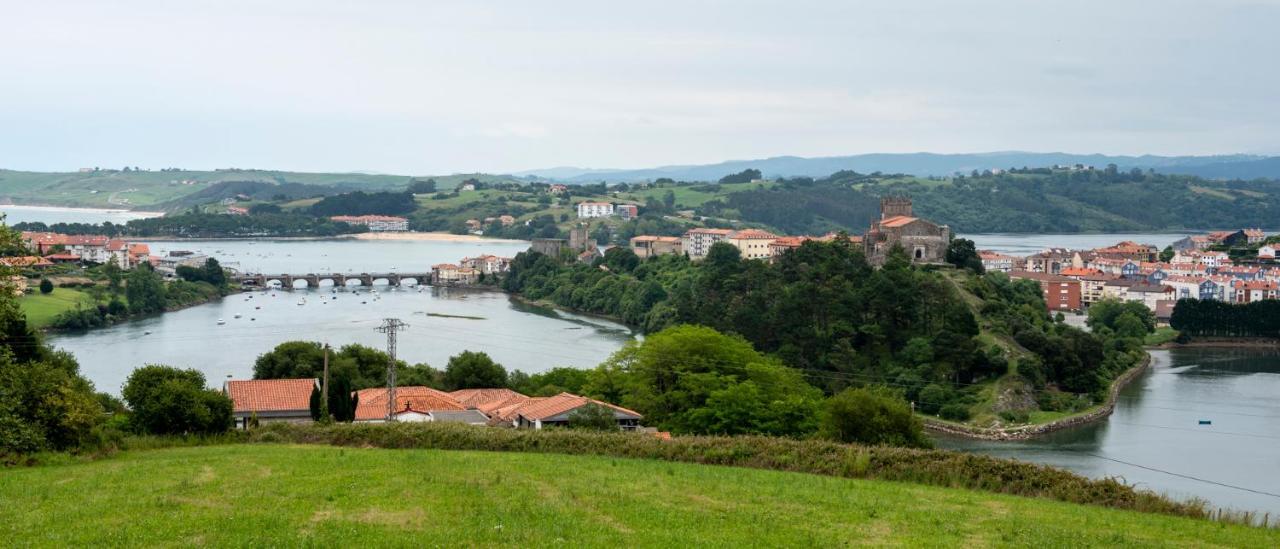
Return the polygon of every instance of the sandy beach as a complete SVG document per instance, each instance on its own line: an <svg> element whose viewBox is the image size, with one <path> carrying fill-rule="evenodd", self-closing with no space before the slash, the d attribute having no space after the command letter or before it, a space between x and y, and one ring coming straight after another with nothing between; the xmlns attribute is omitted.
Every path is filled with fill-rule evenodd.
<svg viewBox="0 0 1280 549"><path fill-rule="evenodd" d="M368 232L346 235L340 237L361 240L387 240L420 241L472 242L493 242L512 243L525 242L520 240L491 238L473 235L460 235L448 233L428 232Z"/></svg>

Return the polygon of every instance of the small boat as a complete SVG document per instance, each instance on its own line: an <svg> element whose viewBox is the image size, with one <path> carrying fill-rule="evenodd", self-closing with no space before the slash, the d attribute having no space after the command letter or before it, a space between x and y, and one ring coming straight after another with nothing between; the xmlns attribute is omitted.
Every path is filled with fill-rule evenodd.
<svg viewBox="0 0 1280 549"><path fill-rule="evenodd" d="M149 331L144 331L144 335L149 335L153 332Z"/></svg>
<svg viewBox="0 0 1280 549"><path fill-rule="evenodd" d="M1201 419L1203 420L1199 420L1198 424L1201 425L1211 425L1211 420L1205 420Z"/></svg>
<svg viewBox="0 0 1280 549"><path fill-rule="evenodd" d="M234 318L237 319L241 318L242 315L238 313L234 315Z"/></svg>
<svg viewBox="0 0 1280 549"><path fill-rule="evenodd" d="M255 310L260 310L261 308L261 306L257 306L256 305Z"/></svg>
<svg viewBox="0 0 1280 549"><path fill-rule="evenodd" d="M220 319L217 320L217 324L219 325L223 325L225 324L225 320L220 318Z"/></svg>

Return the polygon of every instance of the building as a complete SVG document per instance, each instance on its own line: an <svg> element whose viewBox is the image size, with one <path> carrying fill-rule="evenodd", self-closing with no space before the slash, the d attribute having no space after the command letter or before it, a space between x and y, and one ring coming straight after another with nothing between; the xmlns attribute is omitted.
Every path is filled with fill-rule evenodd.
<svg viewBox="0 0 1280 549"><path fill-rule="evenodd" d="M480 271L474 268L461 266L453 264L435 264L432 270L432 285L437 286L462 286L476 284L479 280Z"/></svg>
<svg viewBox="0 0 1280 549"><path fill-rule="evenodd" d="M681 240L682 250L692 259L698 260L705 257L714 243L727 240L734 231L727 229L695 228L686 232Z"/></svg>
<svg viewBox="0 0 1280 549"><path fill-rule="evenodd" d="M1172 248L1176 251L1199 250L1205 250L1215 243L1206 235L1192 235L1176 241L1171 244Z"/></svg>
<svg viewBox="0 0 1280 549"><path fill-rule="evenodd" d="M1057 274L1067 268L1084 268L1090 264L1080 252L1062 248L1050 248L1027 257L1024 262L1023 270L1034 272Z"/></svg>
<svg viewBox="0 0 1280 549"><path fill-rule="evenodd" d="M1009 275L1010 279L1021 280L1035 280L1041 287L1047 308L1050 312L1059 311L1077 311L1082 309L1080 281L1064 276L1048 273L1040 273L1025 271L1012 271Z"/></svg>
<svg viewBox="0 0 1280 549"><path fill-rule="evenodd" d="M891 249L896 246L901 246L914 263L943 263L950 240L950 232L948 226L935 224L926 220L913 216L911 199L902 197L882 197L880 219L872 222L871 226L864 238L864 250L870 263L877 266L882 265Z"/></svg>
<svg viewBox="0 0 1280 549"><path fill-rule="evenodd" d="M547 192L551 194L561 194L565 193L568 189L566 185L562 184L552 184L548 187Z"/></svg>
<svg viewBox="0 0 1280 549"><path fill-rule="evenodd" d="M772 258L772 252L770 246L778 237L771 233L757 229L745 229L731 233L725 241L738 248L743 259L755 259L766 260Z"/></svg>
<svg viewBox="0 0 1280 549"><path fill-rule="evenodd" d="M1276 260L1276 247L1269 245L1265 245L1260 247L1257 254L1257 258L1261 260Z"/></svg>
<svg viewBox="0 0 1280 549"><path fill-rule="evenodd" d="M1159 250L1153 246L1145 244L1140 244L1130 241L1124 241L1112 246L1093 250L1094 254L1098 257L1141 262L1152 262L1158 260Z"/></svg>
<svg viewBox="0 0 1280 549"><path fill-rule="evenodd" d="M334 216L330 218L333 221L366 226L371 232L404 231L408 231L408 219L394 216L372 215L363 215L361 216Z"/></svg>
<svg viewBox="0 0 1280 549"><path fill-rule="evenodd" d="M979 250L978 255L986 272L1003 272L1007 273L1013 270L1020 259L1016 257L988 250Z"/></svg>
<svg viewBox="0 0 1280 549"><path fill-rule="evenodd" d="M561 393L552 397L530 398L496 409L491 415L490 425L500 425L520 428L539 429L549 426L562 426L567 425L572 415L577 411L589 405L600 406L611 411L620 428L626 430L635 430L639 428L643 416L637 412L601 401L567 393Z"/></svg>
<svg viewBox="0 0 1280 549"><path fill-rule="evenodd" d="M18 256L16 257L8 257L0 258L0 265L11 268L26 269L42 269L53 266L55 264L46 258L38 256Z"/></svg>
<svg viewBox="0 0 1280 549"><path fill-rule="evenodd" d="M435 421L437 412L466 412L467 408L447 393L423 386L396 387L394 413L396 421L416 422ZM359 422L378 423L386 421L388 412L388 390L384 386L356 391L357 401L354 421Z"/></svg>
<svg viewBox="0 0 1280 549"><path fill-rule="evenodd" d="M1280 284L1275 281L1267 280L1237 280L1232 282L1232 301L1236 303L1249 303L1264 300L1269 300L1280 299Z"/></svg>
<svg viewBox="0 0 1280 549"><path fill-rule="evenodd" d="M616 214L623 219L633 219L638 217L638 206L631 204L618 204L614 209Z"/></svg>
<svg viewBox="0 0 1280 549"><path fill-rule="evenodd" d="M507 214L503 214L498 217L499 222L505 227L514 225L516 221L515 217Z"/></svg>
<svg viewBox="0 0 1280 549"><path fill-rule="evenodd" d="M507 272L510 268L511 258L502 257L493 255L482 255L474 258L467 257L462 259L460 263L460 267L469 268L474 269L480 273L486 275L490 275Z"/></svg>
<svg viewBox="0 0 1280 549"><path fill-rule="evenodd" d="M237 428L247 428L254 418L260 423L278 422L305 423L312 421L310 410L310 396L317 383L315 378L303 379L241 380L230 380L225 383L224 392L233 402L233 415L234 423Z"/></svg>
<svg viewBox="0 0 1280 549"><path fill-rule="evenodd" d="M1172 286L1162 285L1154 285L1141 283L1128 287L1126 294L1126 300L1143 303L1148 309L1154 311L1160 301L1175 301L1175 290Z"/></svg>
<svg viewBox="0 0 1280 549"><path fill-rule="evenodd" d="M682 253L682 242L680 237L674 237L642 235L630 238L630 249L639 257L643 259L660 255L674 254L678 254Z"/></svg>
<svg viewBox="0 0 1280 549"><path fill-rule="evenodd" d="M566 239L548 238L536 238L531 241L530 251L543 254L553 258L558 258L562 250L568 247Z"/></svg>
<svg viewBox="0 0 1280 549"><path fill-rule="evenodd" d="M608 217L614 215L614 204L605 202L589 202L585 201L577 204L577 216L580 218L589 218Z"/></svg>
<svg viewBox="0 0 1280 549"><path fill-rule="evenodd" d="M246 208L238 206L226 206L226 213L230 215L234 215L241 216L249 214L249 210Z"/></svg>
<svg viewBox="0 0 1280 549"><path fill-rule="evenodd" d="M1267 237L1265 233L1261 230L1256 228L1251 229L1244 229L1243 232L1246 238L1246 242L1249 244L1259 244L1265 241Z"/></svg>

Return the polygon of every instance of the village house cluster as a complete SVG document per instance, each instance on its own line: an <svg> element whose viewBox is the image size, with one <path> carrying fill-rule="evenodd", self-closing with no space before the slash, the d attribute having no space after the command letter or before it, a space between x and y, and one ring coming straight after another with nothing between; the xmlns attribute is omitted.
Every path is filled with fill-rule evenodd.
<svg viewBox="0 0 1280 549"><path fill-rule="evenodd" d="M11 262L18 261L24 267L38 267L61 263L80 263L105 264L113 261L122 268L129 269L141 263L156 263L156 258L151 256L149 246L143 243L134 243L127 240L98 235L72 235L44 232L23 232L21 235L24 246L35 255L30 256L6 259Z"/></svg>
<svg viewBox="0 0 1280 549"><path fill-rule="evenodd" d="M360 216L333 216L329 219L336 222L342 222L353 225L366 226L370 232L388 232L409 231L408 219L402 217L381 215L362 215Z"/></svg>
<svg viewBox="0 0 1280 549"><path fill-rule="evenodd" d="M915 263L943 263L950 238L950 229L945 225L939 225L913 215L911 199L902 197L886 197L881 200L881 215L863 235L848 235L849 242L862 246L869 261L875 265L883 264L888 252L896 246L901 246ZM716 242L725 242L737 248L744 259L772 260L810 240L829 241L836 239L835 233L818 236L779 236L760 229L741 229L693 228L680 237L641 235L630 239L630 249L641 258L667 254L687 254L692 260L704 259Z"/></svg>
<svg viewBox="0 0 1280 549"><path fill-rule="evenodd" d="M1177 300L1186 298L1241 303L1280 298L1280 265L1275 264L1275 246L1265 244L1266 234L1256 229L1241 229L1186 237L1172 244L1174 255L1166 261L1160 261L1160 250L1153 246L1127 241L1107 247L1088 250L1053 248L1025 257L1017 257L986 250L978 251L985 270L1007 272L1011 278L1034 280L1041 285L1048 308L1053 311L1080 311L1103 299L1116 299L1143 303L1162 320L1168 319ZM1257 254L1236 261L1226 252L1211 249L1212 247L1257 246Z"/></svg>
<svg viewBox="0 0 1280 549"><path fill-rule="evenodd" d="M446 422L499 427L534 429L567 425L574 413L590 405L598 406L612 412L619 429L632 431L641 430L642 414L610 403L564 392L550 397L531 397L506 388L476 388L447 392L423 386L396 387L392 418L388 417L389 390L384 387L359 390L354 393L357 399L354 421L358 423L381 423L390 420L401 422ZM276 380L233 380L225 382L224 391L233 403L233 416L237 428L247 428L254 419L260 423L280 422L311 423L310 397L313 390L319 387L317 379L280 379Z"/></svg>
<svg viewBox="0 0 1280 549"><path fill-rule="evenodd" d="M457 264L446 263L434 265L432 269L432 286L465 286L477 284L481 281L482 276L486 277L507 272L510 268L511 258L489 255L483 255L475 257L465 257Z"/></svg>

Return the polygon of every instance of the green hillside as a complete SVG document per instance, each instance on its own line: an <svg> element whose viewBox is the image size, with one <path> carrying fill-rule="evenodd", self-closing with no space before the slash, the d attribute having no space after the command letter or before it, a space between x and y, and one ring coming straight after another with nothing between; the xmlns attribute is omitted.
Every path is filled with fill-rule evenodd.
<svg viewBox="0 0 1280 549"><path fill-rule="evenodd" d="M97 462L7 470L0 474L0 535L21 545L44 546L340 545L383 546L564 546L665 547L692 544L700 546L834 546L852 543L916 546L1134 546L1267 547L1280 542L1277 532L1206 521L911 484L643 460L518 453L335 448L323 446L241 445L132 452Z"/></svg>
<svg viewBox="0 0 1280 549"><path fill-rule="evenodd" d="M201 191L221 182L249 181L347 187L368 190L400 190L411 180L411 176L350 173L313 173L265 170L167 171L123 171L114 169L94 172L36 172L0 170L0 203L10 202L24 204L145 209L149 206L175 202L184 197ZM474 177L482 180L506 180L511 178L469 174L432 176L442 188L452 188L465 179Z"/></svg>

